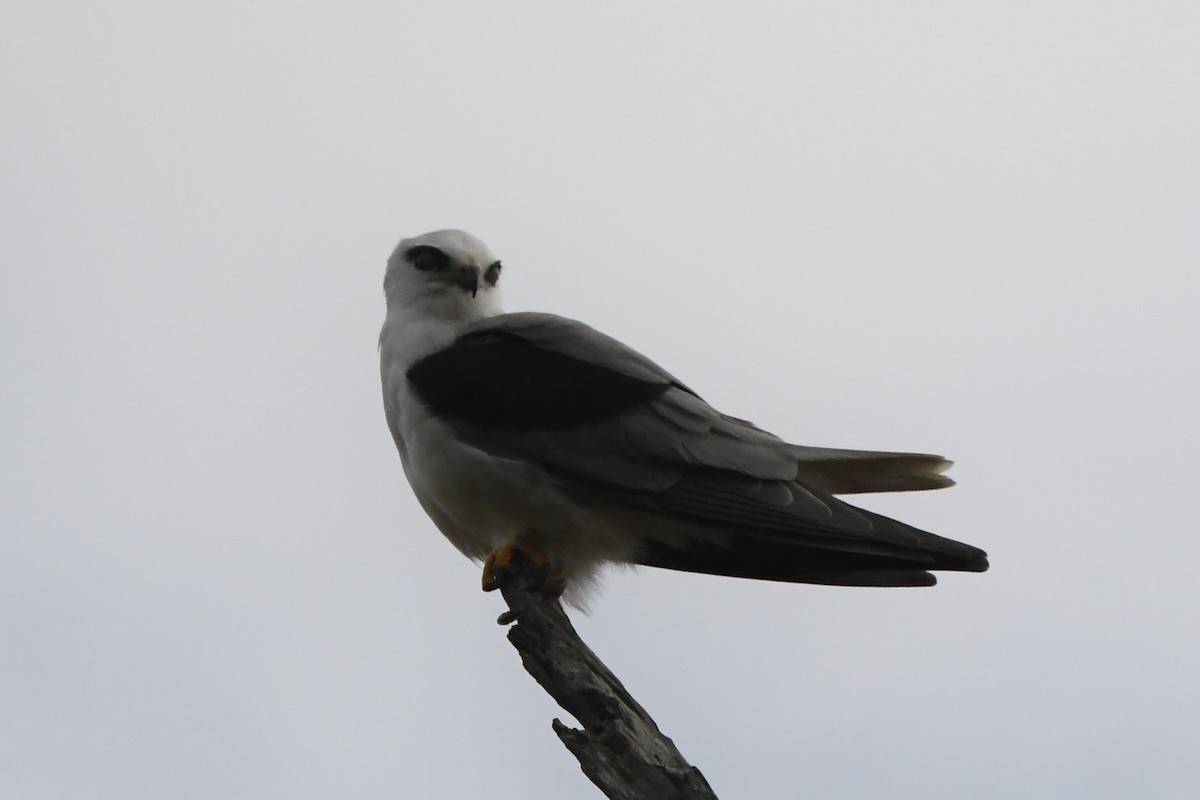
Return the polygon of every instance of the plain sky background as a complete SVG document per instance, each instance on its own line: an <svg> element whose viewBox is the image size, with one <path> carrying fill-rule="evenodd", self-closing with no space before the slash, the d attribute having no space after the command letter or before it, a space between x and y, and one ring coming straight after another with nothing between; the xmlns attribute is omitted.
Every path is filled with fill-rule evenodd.
<svg viewBox="0 0 1200 800"><path fill-rule="evenodd" d="M382 417L376 351L384 261L398 238L448 226L475 232L504 260L506 306L575 316L643 350L720 408L804 444L942 452L956 460L951 491L860 498L867 506L989 550L991 573L945 576L934 590L879 590L785 586L645 570L614 572L579 629L724 798L1194 798L1200 795L1200 540L1196 528L1200 322L1200 6L1193 2L454 3L4 2L0 30L0 798L599 798L549 728L559 711L526 674L495 621L503 602L478 590L478 569L445 543L411 497Z"/></svg>

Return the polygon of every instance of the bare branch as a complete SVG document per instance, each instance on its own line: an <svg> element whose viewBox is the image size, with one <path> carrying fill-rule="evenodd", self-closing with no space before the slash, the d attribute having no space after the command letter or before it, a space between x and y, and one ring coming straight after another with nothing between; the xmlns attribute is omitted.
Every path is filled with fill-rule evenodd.
<svg viewBox="0 0 1200 800"><path fill-rule="evenodd" d="M516 620L507 636L519 653L525 668L557 703L579 721L584 730L573 729L554 719L553 730L579 761L583 771L606 796L615 800L716 800L716 796L698 769L690 765L644 710L625 689L617 678L581 640L557 600L545 600L541 594L525 589L521 580L513 580L501 590L510 610L499 618L502 625Z"/></svg>

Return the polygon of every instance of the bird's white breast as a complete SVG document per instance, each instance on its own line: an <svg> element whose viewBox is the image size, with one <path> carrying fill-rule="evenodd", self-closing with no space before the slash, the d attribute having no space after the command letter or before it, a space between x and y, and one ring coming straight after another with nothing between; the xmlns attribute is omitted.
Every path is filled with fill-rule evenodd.
<svg viewBox="0 0 1200 800"><path fill-rule="evenodd" d="M386 413L407 477L421 505L451 542L470 557L482 558L497 547L543 526L559 534L579 528L578 512L539 466L527 462L497 457L475 447L456 436L450 425L433 415L413 390L407 378L408 369L422 358L451 344L463 325L436 319L388 318L380 339L381 372Z"/></svg>
<svg viewBox="0 0 1200 800"><path fill-rule="evenodd" d="M596 508L582 506L564 492L537 462L493 455L459 437L448 423L436 417L415 393L406 372L421 359L450 345L468 323L437 317L417 317L390 313L380 337L381 372L386 413L408 480L420 504L448 540L467 556L481 560L497 548L521 537L531 537L568 579L570 602L581 604L601 562L630 562L635 546L627 532L628 520Z"/></svg>

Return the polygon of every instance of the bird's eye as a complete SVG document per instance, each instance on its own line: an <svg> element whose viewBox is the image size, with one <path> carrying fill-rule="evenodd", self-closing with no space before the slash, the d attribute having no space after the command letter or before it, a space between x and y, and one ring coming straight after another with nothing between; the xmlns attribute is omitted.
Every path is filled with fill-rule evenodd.
<svg viewBox="0 0 1200 800"><path fill-rule="evenodd" d="M484 274L484 281L490 286L495 286L499 279L502 266L500 261L496 261L488 267Z"/></svg>
<svg viewBox="0 0 1200 800"><path fill-rule="evenodd" d="M409 249L406 254L406 259L417 269L423 271L441 270L449 266L449 257L441 250L435 247L427 245L418 245Z"/></svg>

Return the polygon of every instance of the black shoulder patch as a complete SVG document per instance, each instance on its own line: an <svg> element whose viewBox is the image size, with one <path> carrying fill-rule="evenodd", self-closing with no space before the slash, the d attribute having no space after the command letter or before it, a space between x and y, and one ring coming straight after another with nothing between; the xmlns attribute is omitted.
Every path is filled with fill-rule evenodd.
<svg viewBox="0 0 1200 800"><path fill-rule="evenodd" d="M436 414L487 430L561 430L607 420L662 395L672 384L643 380L554 351L541 348L514 334L486 331L463 336L449 347L424 358L411 367L406 375L421 400Z"/></svg>

